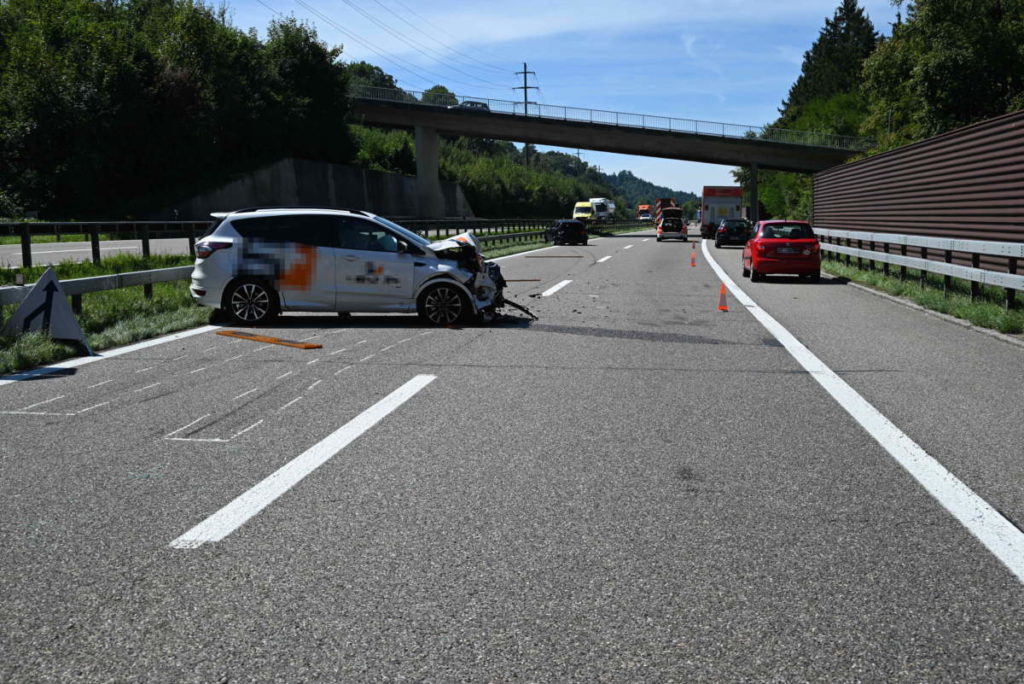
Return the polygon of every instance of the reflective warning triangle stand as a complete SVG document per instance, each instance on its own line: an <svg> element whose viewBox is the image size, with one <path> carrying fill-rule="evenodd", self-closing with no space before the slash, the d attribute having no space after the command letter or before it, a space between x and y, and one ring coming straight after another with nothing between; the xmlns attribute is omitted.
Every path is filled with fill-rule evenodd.
<svg viewBox="0 0 1024 684"><path fill-rule="evenodd" d="M15 313L7 322L2 332L3 336L15 336L34 331L47 331L53 339L73 341L80 343L93 356L64 291L52 268L48 268L39 279Z"/></svg>

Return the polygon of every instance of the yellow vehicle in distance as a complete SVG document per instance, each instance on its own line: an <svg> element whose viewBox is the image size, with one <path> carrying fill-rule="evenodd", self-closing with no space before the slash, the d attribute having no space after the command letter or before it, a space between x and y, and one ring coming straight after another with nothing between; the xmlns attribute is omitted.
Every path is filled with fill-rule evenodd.
<svg viewBox="0 0 1024 684"><path fill-rule="evenodd" d="M592 222L595 217L595 212L592 204L588 200L575 203L572 218L587 223Z"/></svg>

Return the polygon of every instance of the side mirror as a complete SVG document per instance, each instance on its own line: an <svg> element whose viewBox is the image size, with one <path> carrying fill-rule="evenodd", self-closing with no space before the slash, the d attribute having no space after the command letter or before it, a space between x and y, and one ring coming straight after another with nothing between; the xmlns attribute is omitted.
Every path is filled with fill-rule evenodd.
<svg viewBox="0 0 1024 684"><path fill-rule="evenodd" d="M398 242L398 252L404 254L421 255L424 253L418 247L404 240L399 239Z"/></svg>

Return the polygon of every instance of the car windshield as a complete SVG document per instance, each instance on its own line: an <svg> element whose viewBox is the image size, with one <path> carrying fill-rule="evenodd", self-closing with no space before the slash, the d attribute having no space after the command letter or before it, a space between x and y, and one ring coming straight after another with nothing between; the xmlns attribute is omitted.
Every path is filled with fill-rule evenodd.
<svg viewBox="0 0 1024 684"><path fill-rule="evenodd" d="M378 216L374 216L374 220L396 232L406 239L415 244L422 246L426 246L430 244L430 240L423 237L393 222Z"/></svg>
<svg viewBox="0 0 1024 684"><path fill-rule="evenodd" d="M768 224L762 227L762 237L766 238L785 239L801 239L814 238L813 232L810 226L806 224Z"/></svg>

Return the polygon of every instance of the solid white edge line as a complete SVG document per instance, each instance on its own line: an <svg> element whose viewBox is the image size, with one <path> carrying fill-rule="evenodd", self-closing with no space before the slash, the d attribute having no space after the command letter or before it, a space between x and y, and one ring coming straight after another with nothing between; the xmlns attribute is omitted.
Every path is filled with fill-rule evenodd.
<svg viewBox="0 0 1024 684"><path fill-rule="evenodd" d="M170 547L185 549L198 547L205 543L221 541L314 471L436 379L435 375L417 375L318 443L313 446L170 543Z"/></svg>
<svg viewBox="0 0 1024 684"><path fill-rule="evenodd" d="M793 357L835 400L855 420L932 496L1014 574L1020 582L1024 582L1024 533L919 446L818 358L786 329L752 300L724 271L713 258L704 241L702 247L705 257L715 272L737 300L780 342Z"/></svg>
<svg viewBox="0 0 1024 684"><path fill-rule="evenodd" d="M63 369L75 368L102 360L119 356L149 347L174 341L218 329L220 327L210 325L165 336L102 352L94 356L81 357L16 374L0 378L0 386L31 379L56 372Z"/></svg>
<svg viewBox="0 0 1024 684"><path fill-rule="evenodd" d="M564 280L559 283L545 291L540 295L543 297L551 296L552 295L572 282L572 280Z"/></svg>

